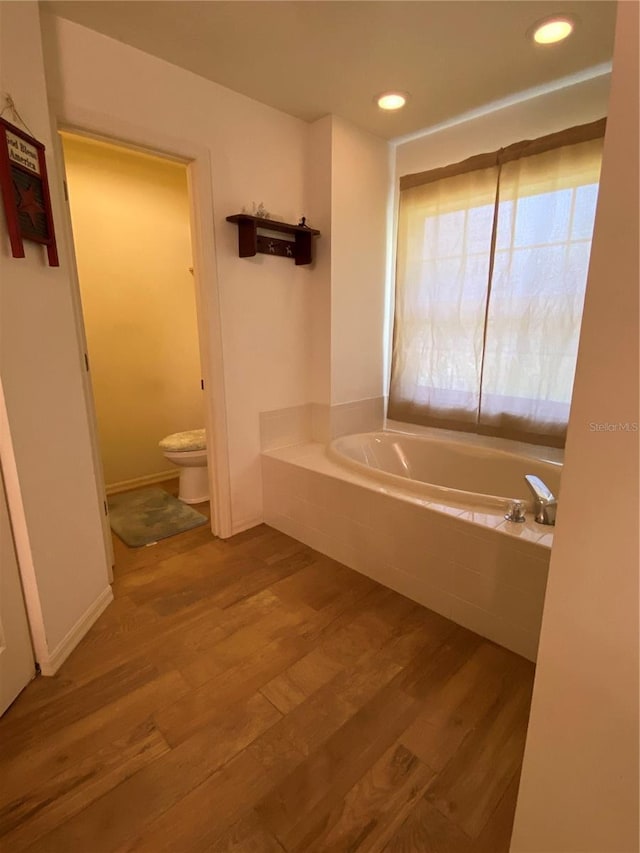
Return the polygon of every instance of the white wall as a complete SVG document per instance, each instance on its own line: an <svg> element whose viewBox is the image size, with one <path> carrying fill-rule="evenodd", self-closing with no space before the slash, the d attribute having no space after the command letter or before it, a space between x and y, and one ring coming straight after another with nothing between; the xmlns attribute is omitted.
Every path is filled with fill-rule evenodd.
<svg viewBox="0 0 640 853"><path fill-rule="evenodd" d="M383 333L385 298L387 203L390 187L388 143L359 129L342 119L334 117L331 184L332 192L332 239L331 250L332 284L331 325L332 403L337 404L384 396Z"/></svg>
<svg viewBox="0 0 640 853"><path fill-rule="evenodd" d="M312 341L309 384L311 401L314 405L314 437L321 441L346 431L380 427L382 422L384 386L384 350L383 346L386 290L387 213L390 191L389 144L336 116L327 116L310 125L307 176L307 205L314 222L322 231L322 244L316 261L311 310Z"/></svg>
<svg viewBox="0 0 640 853"><path fill-rule="evenodd" d="M53 163L37 3L1 3L0 8L0 89L10 93L33 134L47 146L47 162L61 267L49 268L42 247L25 241L26 258L12 259L5 226L0 241L0 347L2 378L29 543L23 542L21 562L25 563L25 547L29 548L34 582L29 594L39 597L43 623L37 632L42 644L35 651L39 661L54 653L70 630L108 587L107 568L101 526L101 507L96 488L83 387L83 368L77 335L69 272L69 250L61 227L63 202L60 178Z"/></svg>
<svg viewBox="0 0 640 853"><path fill-rule="evenodd" d="M284 259L259 255L252 259L237 258L237 227L225 221L225 217L261 200L272 214L294 223L304 212L305 159L308 125L163 61L69 22L43 15L43 30L49 94L58 117L83 116L82 125L107 126L111 135L125 140L135 135L161 140L173 137L207 150L211 161L217 272L222 326L229 447L233 529L239 530L262 520L258 412L306 404L310 339L310 305L313 271Z"/></svg>
<svg viewBox="0 0 640 853"><path fill-rule="evenodd" d="M396 168L398 177L458 162L478 153L493 151L515 142L548 134L573 126L590 122L606 115L610 83L610 74L603 75L508 106L446 128L434 131L414 140L396 144Z"/></svg>
<svg viewBox="0 0 640 853"><path fill-rule="evenodd" d="M331 299L332 217L331 210L332 188L332 152L333 116L325 116L309 126L307 157L306 193L305 210L311 223L322 232L316 243L313 283L310 306L311 350L309 366L309 387L310 401L317 404L330 405L331 399Z"/></svg>
<svg viewBox="0 0 640 853"><path fill-rule="evenodd" d="M638 3L619 3L611 95L599 196L565 460L561 500L550 569L530 721L512 843L512 853L631 853L638 850L638 432L595 430L590 424L638 423Z"/></svg>
<svg viewBox="0 0 640 853"><path fill-rule="evenodd" d="M157 443L166 435L204 426L203 399L194 285L187 172L183 164L65 133L63 144L71 214L104 473L107 487L132 485L154 476L174 476L178 471L164 456Z"/></svg>

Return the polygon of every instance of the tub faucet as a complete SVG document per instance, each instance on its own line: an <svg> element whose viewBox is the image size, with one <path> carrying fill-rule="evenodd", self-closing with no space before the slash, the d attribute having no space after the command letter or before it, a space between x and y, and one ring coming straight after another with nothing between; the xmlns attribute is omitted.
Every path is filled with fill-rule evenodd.
<svg viewBox="0 0 640 853"><path fill-rule="evenodd" d="M555 525L557 505L557 501L554 495L542 480L535 475L526 474L525 479L534 496L534 501L535 521L541 524L548 525Z"/></svg>

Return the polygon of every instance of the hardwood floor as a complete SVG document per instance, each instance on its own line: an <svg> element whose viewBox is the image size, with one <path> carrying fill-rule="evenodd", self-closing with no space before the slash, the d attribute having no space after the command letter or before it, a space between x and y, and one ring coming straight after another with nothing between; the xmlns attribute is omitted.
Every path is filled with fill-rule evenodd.
<svg viewBox="0 0 640 853"><path fill-rule="evenodd" d="M0 850L15 853L208 852L217 853L500 853L508 851L533 681L533 665L264 525L225 541L215 539L206 526L142 549L129 549L116 539L115 600L54 678L39 678L27 688L0 721Z"/></svg>

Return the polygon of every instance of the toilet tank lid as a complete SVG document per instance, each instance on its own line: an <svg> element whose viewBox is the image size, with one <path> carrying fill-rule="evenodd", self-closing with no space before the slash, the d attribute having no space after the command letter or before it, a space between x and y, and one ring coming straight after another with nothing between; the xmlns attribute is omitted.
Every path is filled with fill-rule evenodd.
<svg viewBox="0 0 640 853"><path fill-rule="evenodd" d="M205 429L198 429L171 434L162 439L159 443L161 449L174 452L202 450L206 448L206 438Z"/></svg>

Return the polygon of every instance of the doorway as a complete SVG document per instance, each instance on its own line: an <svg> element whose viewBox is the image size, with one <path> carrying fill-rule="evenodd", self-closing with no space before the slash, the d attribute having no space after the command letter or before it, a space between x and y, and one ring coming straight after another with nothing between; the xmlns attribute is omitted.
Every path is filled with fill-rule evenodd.
<svg viewBox="0 0 640 853"><path fill-rule="evenodd" d="M95 414L96 438L106 495L149 486L178 476L178 469L167 460L157 444L166 435L204 427L207 421L202 379L200 330L190 226L191 215L187 164L179 160L137 150L109 141L98 140L74 132L60 131L62 141L88 363ZM105 529L105 539L109 548L111 534Z"/></svg>

